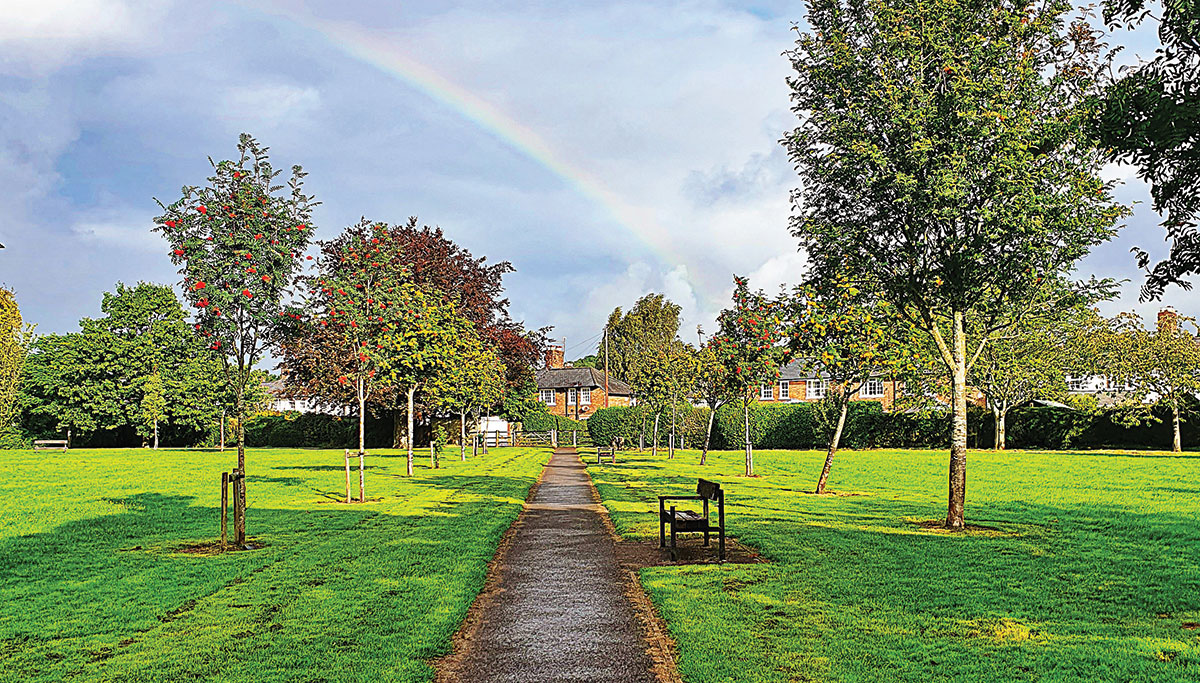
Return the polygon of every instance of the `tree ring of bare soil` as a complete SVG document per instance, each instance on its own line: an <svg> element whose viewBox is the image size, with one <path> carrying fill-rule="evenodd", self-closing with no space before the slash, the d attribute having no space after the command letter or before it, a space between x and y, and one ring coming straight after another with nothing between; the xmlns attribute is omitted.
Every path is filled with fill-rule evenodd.
<svg viewBox="0 0 1200 683"><path fill-rule="evenodd" d="M267 544L256 539L251 539L241 546L231 543L222 544L219 540L195 544L189 544L176 547L171 551L175 553L203 557L209 557L221 555L227 552L242 552L259 550L265 548Z"/></svg>
<svg viewBox="0 0 1200 683"><path fill-rule="evenodd" d="M1012 530L977 524L966 524L961 528L955 528L947 527L944 519L922 520L906 518L905 522L919 527L925 531L937 534L994 537L1018 537L1020 533Z"/></svg>

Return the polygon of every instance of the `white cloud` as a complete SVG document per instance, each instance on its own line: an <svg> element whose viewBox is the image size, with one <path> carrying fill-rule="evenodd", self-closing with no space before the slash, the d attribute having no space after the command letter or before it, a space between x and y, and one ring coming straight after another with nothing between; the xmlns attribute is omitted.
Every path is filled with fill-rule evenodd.
<svg viewBox="0 0 1200 683"><path fill-rule="evenodd" d="M224 94L222 103L215 109L220 117L233 123L243 125L252 122L257 123L256 129L263 126L274 127L286 122L304 118L321 106L321 96L316 88L277 83L232 87Z"/></svg>
<svg viewBox="0 0 1200 683"><path fill-rule="evenodd" d="M77 56L129 51L140 48L151 35L151 26L165 10L165 3L127 0L6 0L0 7L0 72L40 74L61 66Z"/></svg>
<svg viewBox="0 0 1200 683"><path fill-rule="evenodd" d="M71 234L85 242L93 244L102 244L140 252L166 253L166 244L161 236L150 231L150 216L141 215L135 216L131 215L124 217L111 217L103 220L79 222L71 226Z"/></svg>

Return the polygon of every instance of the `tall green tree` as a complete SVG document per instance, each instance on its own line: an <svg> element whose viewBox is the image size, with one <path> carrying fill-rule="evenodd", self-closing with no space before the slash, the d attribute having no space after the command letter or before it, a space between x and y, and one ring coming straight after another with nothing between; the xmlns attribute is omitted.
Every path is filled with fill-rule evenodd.
<svg viewBox="0 0 1200 683"><path fill-rule="evenodd" d="M1153 16L1162 47L1151 57L1127 69L1123 69L1105 91L1094 120L1095 133L1112 160L1136 165L1140 179L1150 184L1153 209L1161 216L1171 245L1169 257L1151 266L1151 256L1144 249L1136 249L1140 266L1149 270L1142 291L1143 297L1158 298L1170 283L1191 288L1186 278L1200 270L1200 236L1197 232L1197 220L1200 215L1200 76L1200 4L1194 0L1170 0L1160 3L1149 3L1144 0L1104 0L1104 19L1112 25L1132 28Z"/></svg>
<svg viewBox="0 0 1200 683"><path fill-rule="evenodd" d="M662 348L650 348L639 362L641 368L639 375L641 386L640 403L651 408L655 418L652 442L653 455L657 455L660 418L669 411L670 423L668 435L668 459L673 459L675 447L678 407L692 395L697 379L697 362L695 349L676 338Z"/></svg>
<svg viewBox="0 0 1200 683"><path fill-rule="evenodd" d="M911 343L915 330L895 313L895 308L877 298L868 290L860 289L844 276L814 278L811 282L796 288L788 303L787 321L790 353L801 360L809 371L825 379L829 384L826 396L832 410L829 440L825 461L815 490L817 494L824 493L829 474L846 424L850 402L869 380L885 375L892 377L901 364L916 365L916 347Z"/></svg>
<svg viewBox="0 0 1200 683"><path fill-rule="evenodd" d="M456 307L437 292L428 292L418 285L407 283L399 287L399 315L395 327L384 334L379 362L380 370L407 400L407 474L413 475L413 436L415 394L448 371L453 364L460 337L473 334L475 329L471 322L459 313Z"/></svg>
<svg viewBox="0 0 1200 683"><path fill-rule="evenodd" d="M639 299L627 313L618 307L611 313L607 322L607 345L602 338L598 343L596 367L605 368L605 358L611 375L630 383L636 391L640 380L646 369L646 360L657 352L666 350L678 336L681 308L667 299L663 294L649 293Z"/></svg>
<svg viewBox="0 0 1200 683"><path fill-rule="evenodd" d="M932 338L950 383L953 418L946 526L963 528L966 485L966 383L969 370L993 334L1008 328L1048 281L1058 279L1094 246L1111 238L1126 208L1116 205L1098 172L1103 161L1084 131L1102 67L1096 35L1086 24L1067 20L1070 2L1054 0L1032 5L1001 0L811 0L807 3L810 31L801 34L789 55L795 72L788 81L799 124L783 141L803 183L793 194L792 231L810 257L812 273L847 271L852 279L876 282L881 297ZM980 321L975 338L968 338L968 318Z"/></svg>
<svg viewBox="0 0 1200 683"><path fill-rule="evenodd" d="M79 332L37 338L29 357L21 401L24 413L35 431L68 432L73 438L107 432L117 435L130 431L148 438L153 435L142 416L147 376L159 374L164 404L159 423L197 435L207 433L221 411L225 387L218 360L196 335L171 287L141 282L132 286L118 283L114 291L105 293L101 302L102 317L81 319Z"/></svg>
<svg viewBox="0 0 1200 683"><path fill-rule="evenodd" d="M432 403L438 408L457 415L459 419L460 460L466 460L466 416L477 409L494 406L500 401L505 389L505 374L504 367L498 356L481 341L475 333L460 336L451 341L458 347L447 356L441 372L431 378L426 393Z"/></svg>
<svg viewBox="0 0 1200 683"><path fill-rule="evenodd" d="M158 202L164 213L156 218L154 230L161 233L170 245L172 262L180 269L185 297L195 310L197 333L207 340L222 360L227 382L234 388L237 425L237 472L243 477L237 485L234 506L234 543L245 542L245 442L244 427L246 389L255 365L301 320L301 311L289 305L302 285L302 264L312 235L311 216L315 201L303 192L304 171L295 165L285 187L276 185L280 172L271 165L267 149L247 134L240 135L236 159L210 162L214 171L206 186L185 186L181 198L168 205Z"/></svg>
<svg viewBox="0 0 1200 683"><path fill-rule="evenodd" d="M718 332L712 337L711 345L719 361L724 367L743 404L743 433L746 476L754 476L753 451L749 418L749 406L753 399L751 389L779 376L780 367L787 359L786 349L782 346L784 326L782 315L783 307L781 301L766 296L761 290L750 291L747 278L734 276L735 287L732 297L732 307L721 312L718 317Z"/></svg>
<svg viewBox="0 0 1200 683"><path fill-rule="evenodd" d="M152 448L157 450L159 446L159 424L165 415L166 407L165 391L162 376L156 371L146 377L142 383L142 398L140 402L140 408L141 426L146 430L145 435L152 439Z"/></svg>
<svg viewBox="0 0 1200 683"><path fill-rule="evenodd" d="M1140 316L1133 313L1122 313L1109 320L1105 328L1092 337L1091 341L1102 370L1114 392L1122 397L1124 404L1134 421L1156 420L1149 408L1160 405L1170 410L1172 418L1173 451L1181 452L1181 425L1186 397L1200 394L1200 342L1195 321L1168 310L1160 314L1156 327L1152 330L1145 329Z"/></svg>
<svg viewBox="0 0 1200 683"><path fill-rule="evenodd" d="M707 404L709 412L700 462L702 466L706 464L706 459L711 442L712 429L717 410L725 404L737 399L741 386L735 379L736 374L731 367L721 362L721 357L715 348L716 337L710 339L697 351L696 362L696 379L693 390L693 396Z"/></svg>
<svg viewBox="0 0 1200 683"><path fill-rule="evenodd" d="M18 396L20 384L32 338L32 328L24 325L15 296L11 290L0 287L0 439L4 439L13 427L14 418L18 411Z"/></svg>
<svg viewBox="0 0 1200 683"><path fill-rule="evenodd" d="M968 382L983 394L994 419L994 449L1005 449L1007 416L1011 409L1037 399L1048 400L1067 398L1066 374L1077 364L1082 350L1092 342L1080 338L1094 328L1091 305L1114 295L1113 282L1094 282L1081 288L1065 282L1053 284L1042 291L1034 308L1046 314L1018 317L1009 328L993 336L983 347L968 376Z"/></svg>

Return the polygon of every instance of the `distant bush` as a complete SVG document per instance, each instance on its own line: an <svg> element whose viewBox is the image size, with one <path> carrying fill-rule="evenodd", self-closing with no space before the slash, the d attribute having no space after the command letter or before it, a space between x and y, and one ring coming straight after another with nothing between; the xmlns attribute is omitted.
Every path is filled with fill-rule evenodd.
<svg viewBox="0 0 1200 683"><path fill-rule="evenodd" d="M533 410L526 413L521 424L524 431L549 431L555 429L562 431L570 431L574 430L587 431L587 424L583 421L579 421L548 413L543 409L539 411Z"/></svg>
<svg viewBox="0 0 1200 683"><path fill-rule="evenodd" d="M639 435L646 412L643 406L636 407L612 407L599 409L587 420L587 429L594 444L610 444L618 437L624 437L627 444L637 444Z"/></svg>
<svg viewBox="0 0 1200 683"><path fill-rule="evenodd" d="M266 413L247 418L245 426L247 447L336 448L356 448L358 423L355 416L345 417L321 414L289 411L281 413ZM393 445L392 419L376 419L369 416L365 426L365 439L367 448L385 448ZM235 439L227 432L226 445L234 443Z"/></svg>

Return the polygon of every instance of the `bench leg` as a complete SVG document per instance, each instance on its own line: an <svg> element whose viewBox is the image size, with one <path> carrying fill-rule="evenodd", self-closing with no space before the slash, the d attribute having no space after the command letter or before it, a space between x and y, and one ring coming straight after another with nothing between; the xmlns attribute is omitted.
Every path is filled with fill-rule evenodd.
<svg viewBox="0 0 1200 683"><path fill-rule="evenodd" d="M660 500L660 512L659 516L660 526L660 540L659 547L662 548L666 546L665 531L665 523L663 514L664 512L664 503Z"/></svg>
<svg viewBox="0 0 1200 683"><path fill-rule="evenodd" d="M709 547L710 541L710 532L708 528L705 528L703 535L703 547Z"/></svg>
<svg viewBox="0 0 1200 683"><path fill-rule="evenodd" d="M677 561L677 537L676 526L674 522L675 518L676 510L675 506L671 506L671 520L672 518L670 533L670 543L671 557L672 561Z"/></svg>
<svg viewBox="0 0 1200 683"><path fill-rule="evenodd" d="M719 530L718 542L719 546L719 561L724 562L725 560L725 537L724 530L723 528Z"/></svg>

